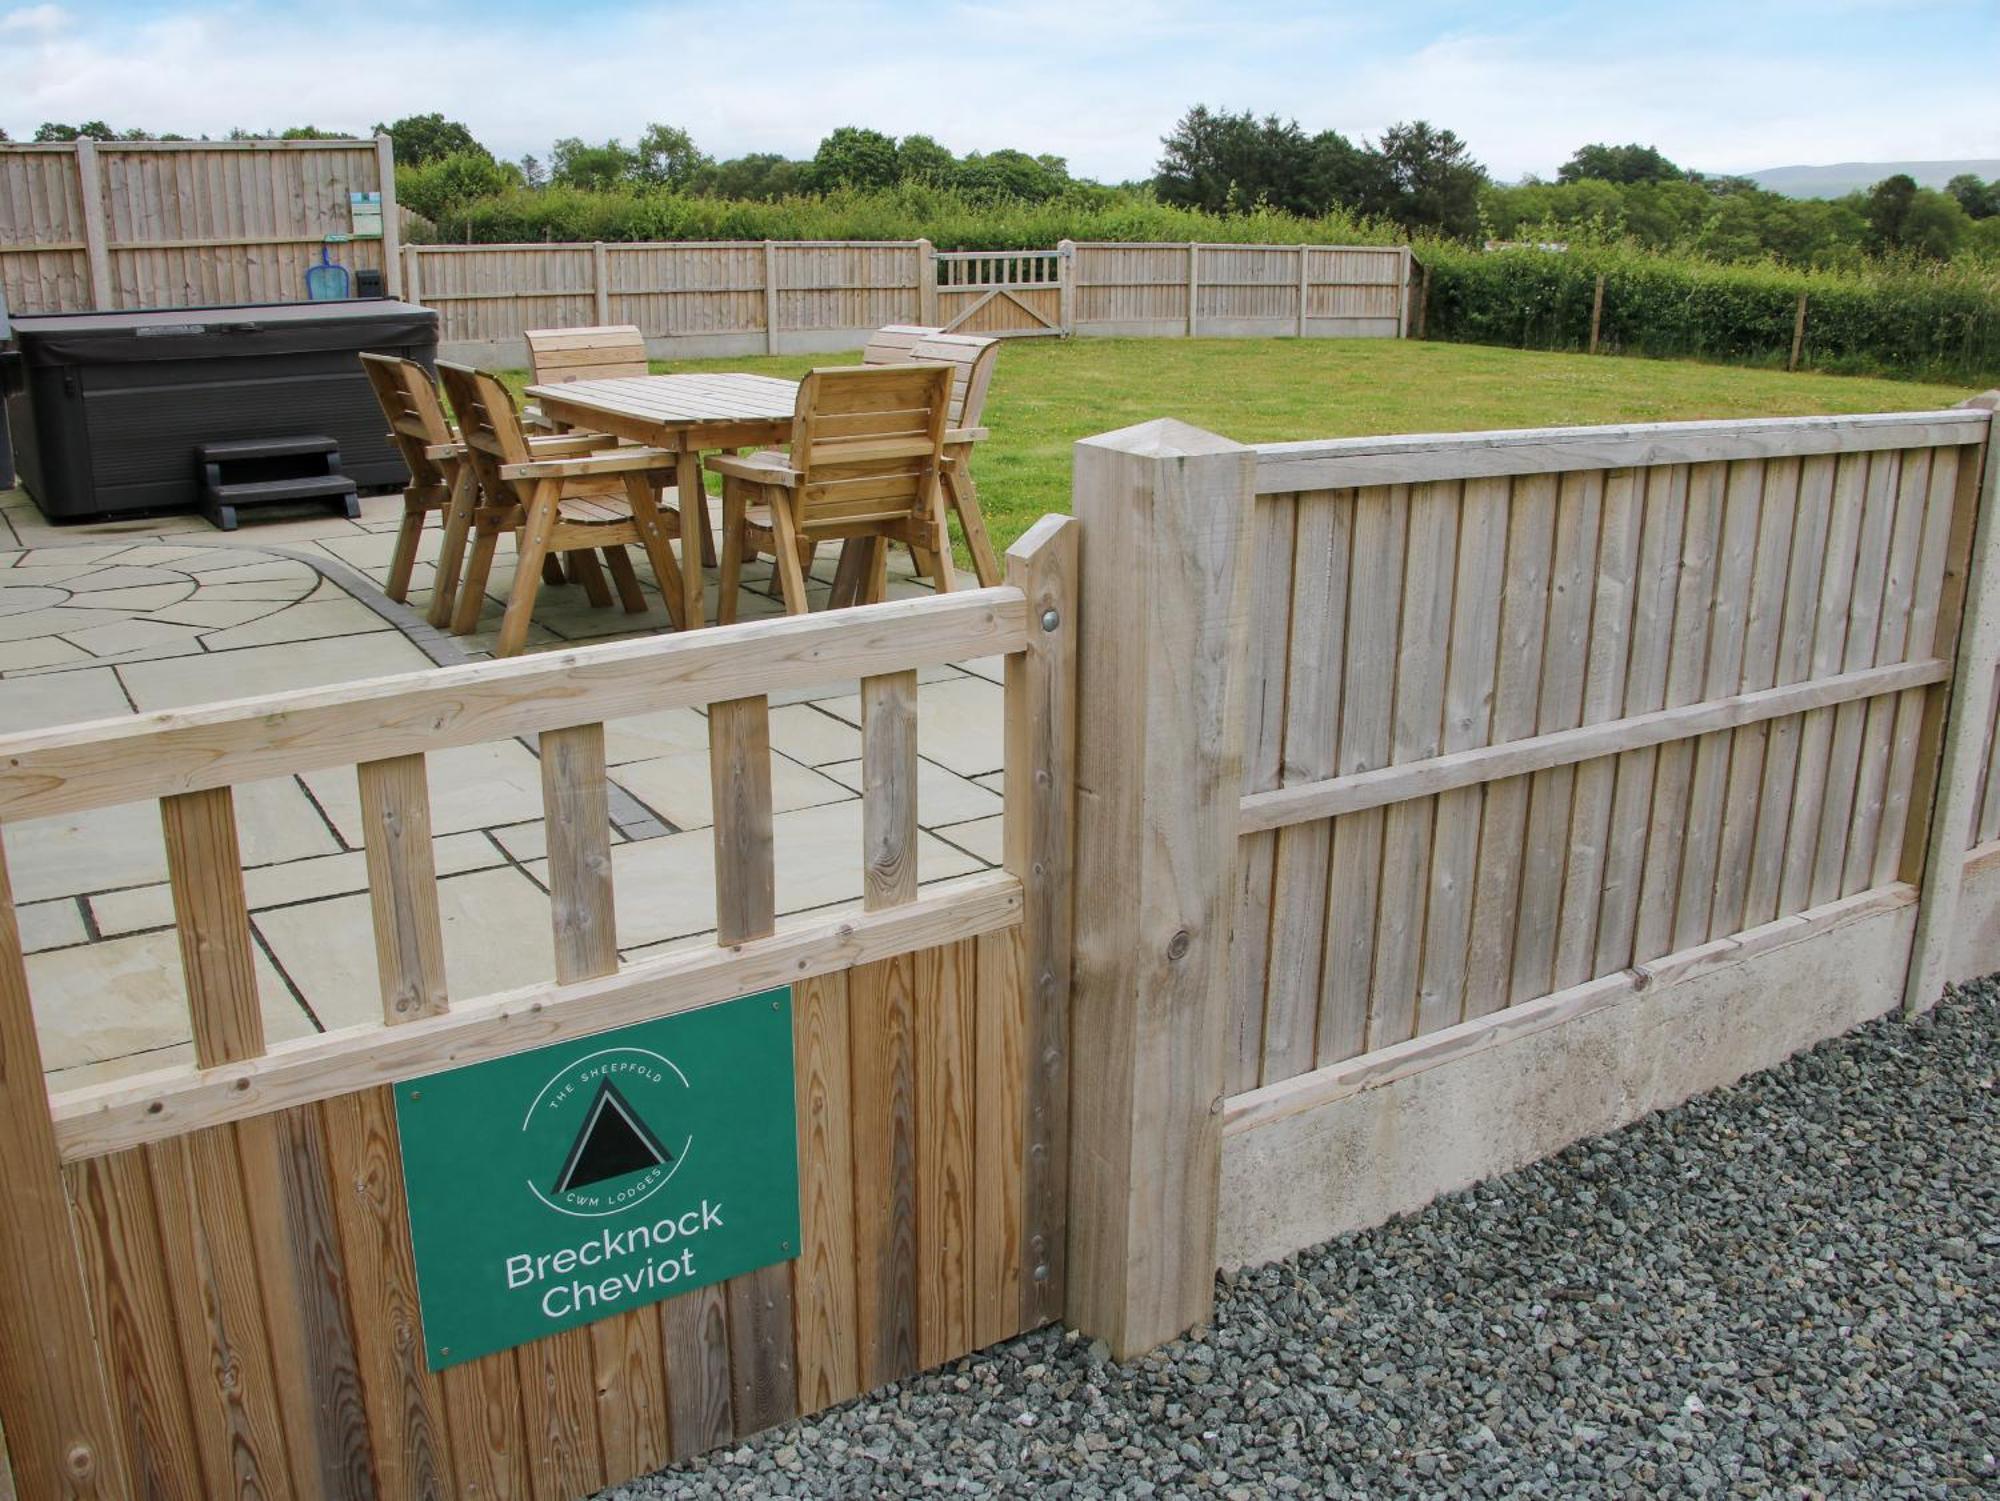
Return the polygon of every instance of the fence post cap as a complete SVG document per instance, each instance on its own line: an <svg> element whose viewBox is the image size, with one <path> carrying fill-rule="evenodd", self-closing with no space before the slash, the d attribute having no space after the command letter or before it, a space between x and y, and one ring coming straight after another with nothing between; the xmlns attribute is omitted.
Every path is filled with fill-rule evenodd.
<svg viewBox="0 0 2000 1501"><path fill-rule="evenodd" d="M1194 457L1231 453L1250 453L1247 446L1174 418L1160 418L1110 432L1078 440L1078 447L1156 458Z"/></svg>

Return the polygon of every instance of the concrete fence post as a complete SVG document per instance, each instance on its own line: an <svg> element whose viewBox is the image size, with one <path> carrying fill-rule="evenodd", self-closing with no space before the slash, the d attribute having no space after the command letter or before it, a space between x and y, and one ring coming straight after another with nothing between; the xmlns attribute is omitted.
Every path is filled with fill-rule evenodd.
<svg viewBox="0 0 2000 1501"><path fill-rule="evenodd" d="M1940 654L1952 658L1952 679L1933 689L1935 711L1927 715L1920 747L1920 778L1933 765L1928 819L1913 819L1905 849L1904 878L1919 882L1919 904L1902 1005L1908 1015L1926 1011L1938 1002L1949 976L1955 925L1974 808L1977 801L1992 711L1996 663L2000 663L2000 513L2000 456L1994 451L2000 436L2000 389L1961 403L1991 412L1985 444L1962 451L1979 468L1972 500L1969 551L1964 564L1955 638L1939 641ZM1949 609L1952 586L1950 557L1941 614Z"/></svg>
<svg viewBox="0 0 2000 1501"><path fill-rule="evenodd" d="M1236 872L1254 455L1246 446L1164 419L1082 441L1075 446L1074 509L1082 530L1079 624L1076 880L1068 1322L1106 1341L1121 1359L1149 1349L1212 1315L1231 928Z"/></svg>
<svg viewBox="0 0 2000 1501"><path fill-rule="evenodd" d="M1058 242L1057 256L1059 323L1061 335L1066 338L1074 335L1075 311L1075 289L1076 245L1069 238Z"/></svg>
<svg viewBox="0 0 2000 1501"><path fill-rule="evenodd" d="M386 134L378 134L375 138L378 183L381 196L382 237L379 247L383 263L386 295L394 300L403 298L400 209L397 193L393 138Z"/></svg>
<svg viewBox="0 0 2000 1501"><path fill-rule="evenodd" d="M918 322L925 326L940 326L937 266L935 247L928 238L915 241L918 260L917 286L919 306Z"/></svg>
<svg viewBox="0 0 2000 1501"><path fill-rule="evenodd" d="M78 178L84 240L91 289L92 309L101 311L117 308L118 301L112 277L108 238L105 221L105 203L96 141L88 137L79 137L73 144Z"/></svg>
<svg viewBox="0 0 2000 1501"><path fill-rule="evenodd" d="M779 309L778 255L775 242L768 239L763 242L765 351L767 355L779 353L778 325Z"/></svg>

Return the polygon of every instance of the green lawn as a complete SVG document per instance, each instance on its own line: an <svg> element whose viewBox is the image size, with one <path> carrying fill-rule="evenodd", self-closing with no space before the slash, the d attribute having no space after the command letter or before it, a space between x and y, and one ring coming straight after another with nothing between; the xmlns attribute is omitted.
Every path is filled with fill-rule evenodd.
<svg viewBox="0 0 2000 1501"><path fill-rule="evenodd" d="M1383 340L1074 340L1010 340L1003 348L984 419L992 434L974 459L981 506L997 546L1003 548L1044 512L1069 509L1070 447L1079 438L1167 415L1246 442L1380 434L1684 419L1926 409L1954 405L1971 391L1896 381L1781 372L1710 364L1513 351L1481 346ZM858 353L675 361L653 367L660 371L733 370L794 376L816 365L851 363Z"/></svg>

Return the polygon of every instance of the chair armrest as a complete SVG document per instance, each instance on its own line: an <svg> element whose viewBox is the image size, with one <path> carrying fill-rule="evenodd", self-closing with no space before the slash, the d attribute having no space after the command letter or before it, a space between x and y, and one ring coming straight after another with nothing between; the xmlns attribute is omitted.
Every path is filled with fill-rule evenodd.
<svg viewBox="0 0 2000 1501"><path fill-rule="evenodd" d="M609 435L588 432L530 436L527 440L531 451L539 457L556 458L587 455L616 444L617 440ZM434 461L461 457L466 450L463 442L455 441L450 443L429 445L425 450L426 456Z"/></svg>
<svg viewBox="0 0 2000 1501"><path fill-rule="evenodd" d="M570 458L541 459L503 466L500 472L503 479L579 478L633 472L670 471L675 467L678 455L670 451L654 448L624 448L611 451Z"/></svg>
<svg viewBox="0 0 2000 1501"><path fill-rule="evenodd" d="M557 458L573 455L579 456L605 450L616 446L619 440L611 435L589 431L572 431L567 433L530 436L527 440L532 453L538 457Z"/></svg>
<svg viewBox="0 0 2000 1501"><path fill-rule="evenodd" d="M968 444L986 439L990 434L990 430L983 426L949 430L944 433L943 442L948 445Z"/></svg>
<svg viewBox="0 0 2000 1501"><path fill-rule="evenodd" d="M768 462L765 455L738 456L727 454L718 454L707 457L703 467L710 472L760 483L783 485L795 484L799 477L798 472L783 463Z"/></svg>

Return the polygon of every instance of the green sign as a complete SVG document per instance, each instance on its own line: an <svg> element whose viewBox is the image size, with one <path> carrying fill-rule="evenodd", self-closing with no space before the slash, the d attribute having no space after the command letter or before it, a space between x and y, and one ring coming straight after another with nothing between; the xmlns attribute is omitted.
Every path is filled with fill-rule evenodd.
<svg viewBox="0 0 2000 1501"><path fill-rule="evenodd" d="M790 990L778 989L607 1033L405 1082L394 1090L428 1364L436 1370L795 1257L799 1241Z"/></svg>

